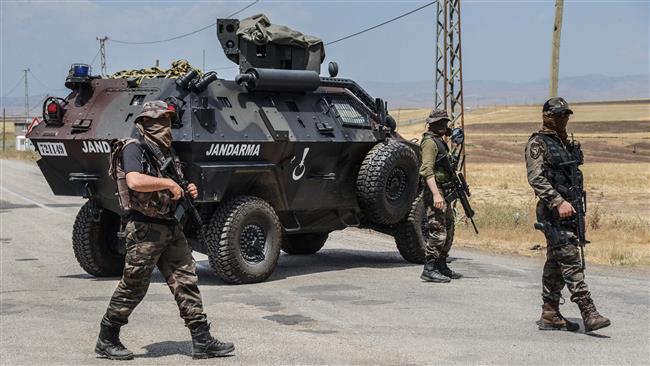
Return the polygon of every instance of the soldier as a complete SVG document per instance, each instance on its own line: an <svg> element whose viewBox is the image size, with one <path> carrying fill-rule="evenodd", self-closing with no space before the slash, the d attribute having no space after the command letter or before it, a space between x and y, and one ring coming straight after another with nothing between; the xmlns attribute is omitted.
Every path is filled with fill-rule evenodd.
<svg viewBox="0 0 650 366"><path fill-rule="evenodd" d="M586 332L610 326L610 321L598 313L592 301L588 287L584 280L584 269L577 234L560 225L561 220L569 218L577 213L575 209L559 191L565 192L564 186L578 183L578 189L582 189L582 175L576 166L582 163L582 154L578 145L568 141L566 127L569 117L573 113L566 101L561 98L551 98L543 105L543 128L529 139L525 151L528 181L539 199L536 210L538 223L548 223L549 227L545 231L547 242L547 258L543 271L542 313L538 325L540 330L560 330L577 331L580 326L565 319L559 311L561 292L566 284L571 294L571 300L579 306L584 323ZM575 163L577 182L570 183L576 178L568 177L566 167ZM549 233L560 233L553 236Z"/></svg>
<svg viewBox="0 0 650 366"><path fill-rule="evenodd" d="M110 175L118 177L118 189L120 193L120 203L130 213L126 229L126 261L122 277L111 299L101 323L101 328L95 350L97 354L113 359L122 360L133 359L133 354L120 342L119 335L120 328L127 323L129 316L146 294L153 269L157 266L167 283L178 304L181 316L190 330L193 344L193 358L204 358L224 356L234 350L234 344L221 342L210 335L206 314L203 311L202 301L197 282L196 266L182 228L173 216L177 201L187 194L194 198L198 196L197 187L192 183L187 186L187 193L171 179L162 177L158 166L148 151L157 148L165 156L170 156L172 139L170 117L173 113L163 101L150 101L143 104L143 110L136 118L136 126L140 134L140 140L131 139L116 145L111 157ZM124 202L123 192L128 203ZM180 164L176 159L174 164Z"/></svg>
<svg viewBox="0 0 650 366"><path fill-rule="evenodd" d="M424 268L420 278L425 281L430 282L446 283L453 279L457 279L463 276L451 270L448 266L446 261L453 242L455 218L452 203L445 202L444 193L441 185L449 180L448 173L436 166L436 161L445 154L449 155L449 148L443 137L452 134L448 124L450 120L445 110L434 109L426 120L427 131L423 135L421 143L422 161L419 173L425 179L428 189L425 188L423 196L427 209L428 229L426 237L425 262Z"/></svg>

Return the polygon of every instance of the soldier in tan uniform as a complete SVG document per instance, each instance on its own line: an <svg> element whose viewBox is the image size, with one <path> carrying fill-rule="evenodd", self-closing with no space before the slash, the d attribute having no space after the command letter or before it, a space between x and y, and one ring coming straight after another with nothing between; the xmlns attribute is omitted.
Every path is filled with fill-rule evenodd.
<svg viewBox="0 0 650 366"><path fill-rule="evenodd" d="M427 187L424 191L424 201L427 208L428 227L426 231L425 265L420 279L429 282L446 283L463 276L452 270L448 266L446 261L453 242L455 225L454 211L451 203L445 201L442 185L450 179L448 173L439 168L435 163L441 156L450 154L448 145L442 137L451 135L451 131L448 125L450 119L445 111L434 109L426 120L427 131L423 134L421 142L422 162L420 169L420 174L426 182Z"/></svg>
<svg viewBox="0 0 650 366"><path fill-rule="evenodd" d="M570 115L574 113L563 98L551 98L543 105L543 128L532 135L527 144L525 151L528 181L539 199L536 210L538 223L544 223L544 231L547 241L547 258L543 272L542 314L538 324L540 330L562 330L577 331L580 326L565 319L559 311L559 305L562 298L561 292L566 284L571 294L571 300L579 306L584 322L586 332L609 326L611 321L599 314L594 305L587 285L584 280L584 264L580 254L579 242L576 231L563 224L578 212L561 192L566 192L572 185L582 193L582 175L577 166L582 164L582 153L577 143L568 141L566 127ZM576 177L570 177L568 171L572 165Z"/></svg>

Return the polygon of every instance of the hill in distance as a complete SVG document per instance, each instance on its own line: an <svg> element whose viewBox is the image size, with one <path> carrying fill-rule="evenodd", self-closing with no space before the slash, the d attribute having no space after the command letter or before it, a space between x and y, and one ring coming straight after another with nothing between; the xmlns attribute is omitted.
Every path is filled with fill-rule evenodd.
<svg viewBox="0 0 650 366"><path fill-rule="evenodd" d="M599 75L588 75L561 79L559 85L559 92L569 103L583 101L603 101L637 99L650 99L650 74L614 77ZM470 81L464 81L464 95L466 107L472 108L486 106L529 104L541 104L547 99L548 87L548 80L540 80L528 82L516 83L503 81ZM399 82L366 81L360 83L372 95L388 101L390 109L405 108L430 108L433 104L433 81L428 79L423 81ZM7 116L23 115L24 111L24 96L0 98L1 103L6 109ZM46 95L31 95L29 102L32 116L40 114L40 106ZM62 91L59 96L63 96L66 92Z"/></svg>
<svg viewBox="0 0 650 366"><path fill-rule="evenodd" d="M613 77L598 75L587 75L560 79L559 86L559 93L569 102L602 101L640 99L650 99L650 74ZM541 104L547 99L548 91L548 79L518 83L502 81L464 81L464 90L465 106L470 108L484 106L528 104ZM430 108L433 104L433 80L411 82L375 82L371 81L360 83L374 96L381 97L388 101L390 109L405 108Z"/></svg>

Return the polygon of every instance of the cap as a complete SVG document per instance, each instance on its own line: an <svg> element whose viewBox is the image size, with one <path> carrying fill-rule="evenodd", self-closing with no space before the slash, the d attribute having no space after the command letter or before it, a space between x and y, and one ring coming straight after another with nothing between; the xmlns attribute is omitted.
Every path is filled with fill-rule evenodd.
<svg viewBox="0 0 650 366"><path fill-rule="evenodd" d="M569 108L569 104L561 97L555 97L550 99L545 102L543 108L543 112L549 112L552 114L562 114L564 113L569 114L573 114L573 111Z"/></svg>
<svg viewBox="0 0 650 366"><path fill-rule="evenodd" d="M429 124L441 121L448 121L450 120L446 111L445 110L437 109L433 109L428 116L425 121L426 124Z"/></svg>
<svg viewBox="0 0 650 366"><path fill-rule="evenodd" d="M166 114L172 114L176 111L169 109L169 108L167 103L163 101L159 100L152 101L144 102L142 112L136 117L135 122L139 121L142 117L159 118Z"/></svg>

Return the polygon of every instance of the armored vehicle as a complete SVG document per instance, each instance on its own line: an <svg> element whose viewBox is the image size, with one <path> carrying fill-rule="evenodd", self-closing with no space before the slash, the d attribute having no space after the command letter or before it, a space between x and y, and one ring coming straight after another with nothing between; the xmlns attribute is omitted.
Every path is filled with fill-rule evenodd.
<svg viewBox="0 0 650 366"><path fill-rule="evenodd" d="M73 64L65 84L72 92L64 98L50 97L43 104L43 122L32 128L29 137L40 155L39 166L54 194L88 198L77 215L73 230L73 250L82 268L94 276L115 276L121 273L124 263L124 242L118 234L124 219L118 203L115 183L107 174L112 140L136 136L133 121L147 100L164 100L177 111L172 123L174 148L183 163L188 180L197 184L200 193L195 202L202 218L203 226L186 224L185 231L193 249L208 255L210 267L227 283L249 283L263 281L274 271L281 250L289 254L313 254L323 247L330 232L352 226L373 229L396 237L397 247L407 261L421 263L424 259L421 225L423 207L416 198L419 187L418 169L419 147L403 139L395 130L395 122L387 113L385 101L372 97L352 79L337 78L338 65L329 63L329 77L320 76L320 68L325 56L323 41L282 26L273 25L263 14L242 20L217 19L217 37L228 59L238 64L240 72L234 81L221 79L213 72L202 73L185 62L176 62L171 70L153 69L119 73L110 77L92 76L87 65Z"/></svg>

